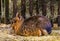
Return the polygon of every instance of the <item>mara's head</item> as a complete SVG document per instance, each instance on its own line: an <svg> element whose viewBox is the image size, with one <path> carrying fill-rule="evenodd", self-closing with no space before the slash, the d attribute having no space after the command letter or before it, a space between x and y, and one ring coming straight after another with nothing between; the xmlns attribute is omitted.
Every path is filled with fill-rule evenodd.
<svg viewBox="0 0 60 41"><path fill-rule="evenodd" d="M13 29L16 34L21 27L23 23L24 20L21 15L20 17L18 13L17 12L16 17L15 16L12 20L12 29Z"/></svg>

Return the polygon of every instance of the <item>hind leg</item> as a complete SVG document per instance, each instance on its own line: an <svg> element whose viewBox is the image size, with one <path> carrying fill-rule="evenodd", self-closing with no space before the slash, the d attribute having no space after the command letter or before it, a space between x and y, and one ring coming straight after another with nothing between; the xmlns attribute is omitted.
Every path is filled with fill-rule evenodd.
<svg viewBox="0 0 60 41"><path fill-rule="evenodd" d="M41 29L42 35L48 35L48 31L47 33L46 29Z"/></svg>

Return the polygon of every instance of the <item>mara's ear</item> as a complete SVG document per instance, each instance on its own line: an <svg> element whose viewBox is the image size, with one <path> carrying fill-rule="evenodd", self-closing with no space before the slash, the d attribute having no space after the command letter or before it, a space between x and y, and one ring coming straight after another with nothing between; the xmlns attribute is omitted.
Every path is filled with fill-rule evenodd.
<svg viewBox="0 0 60 41"><path fill-rule="evenodd" d="M18 11L16 14L16 17L20 16L19 15Z"/></svg>
<svg viewBox="0 0 60 41"><path fill-rule="evenodd" d="M16 17L20 18L20 15L17 11Z"/></svg>
<svg viewBox="0 0 60 41"><path fill-rule="evenodd" d="M17 12L16 17L17 17L21 20L23 20L25 19L21 16L22 15Z"/></svg>
<svg viewBox="0 0 60 41"><path fill-rule="evenodd" d="M21 16L18 18L22 21L24 21L24 18Z"/></svg>

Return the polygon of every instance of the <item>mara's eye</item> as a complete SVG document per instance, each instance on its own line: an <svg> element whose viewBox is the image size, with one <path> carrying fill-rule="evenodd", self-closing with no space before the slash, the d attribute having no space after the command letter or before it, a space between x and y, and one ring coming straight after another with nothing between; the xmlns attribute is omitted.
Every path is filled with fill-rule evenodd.
<svg viewBox="0 0 60 41"><path fill-rule="evenodd" d="M13 22L16 23L16 21Z"/></svg>
<svg viewBox="0 0 60 41"><path fill-rule="evenodd" d="M11 22L14 23L16 23L16 21Z"/></svg>

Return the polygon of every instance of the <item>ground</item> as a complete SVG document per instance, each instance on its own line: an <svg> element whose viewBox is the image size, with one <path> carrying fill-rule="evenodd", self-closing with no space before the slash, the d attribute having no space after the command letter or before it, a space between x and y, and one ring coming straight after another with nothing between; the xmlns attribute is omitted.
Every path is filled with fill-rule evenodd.
<svg viewBox="0 0 60 41"><path fill-rule="evenodd" d="M31 36L27 37L15 35L14 37L14 34L10 34L13 32L11 32L12 30L10 24L9 25L3 24L1 25L0 23L0 41L60 41L60 30L52 30L52 33L50 35L44 36L38 36L40 37L36 36Z"/></svg>

